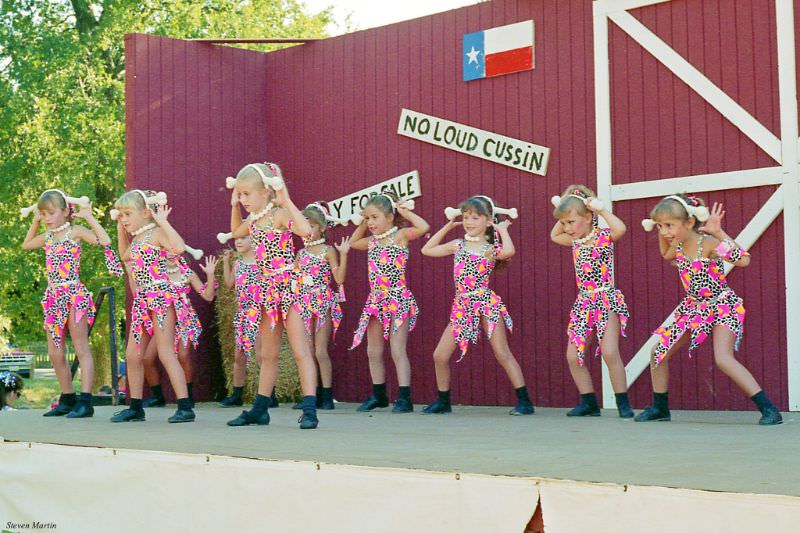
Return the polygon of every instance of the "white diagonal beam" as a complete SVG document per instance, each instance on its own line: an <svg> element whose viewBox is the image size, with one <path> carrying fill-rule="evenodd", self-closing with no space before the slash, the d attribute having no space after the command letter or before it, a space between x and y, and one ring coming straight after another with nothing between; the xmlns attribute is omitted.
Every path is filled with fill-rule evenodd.
<svg viewBox="0 0 800 533"><path fill-rule="evenodd" d="M753 245L768 228L775 219L782 211L784 203L783 197L784 193L782 184L772 195L734 240L745 249L750 249ZM626 366L626 374L629 387L650 364L650 353L659 338L652 334L647 342L643 345ZM662 323L661 327L668 325L672 320L673 311ZM725 272L728 273L734 267L730 264L725 262ZM787 315L787 326L789 324Z"/></svg>
<svg viewBox="0 0 800 533"><path fill-rule="evenodd" d="M797 326L800 322L800 234L800 172L796 139L798 138L798 121L794 15L793 0L776 0L776 19L778 62L778 76L784 185L784 205L785 289L786 305L785 309L787 344L787 374L789 409L795 411L800 410L800 330Z"/></svg>
<svg viewBox="0 0 800 533"><path fill-rule="evenodd" d="M679 54L634 17L625 11L619 11L608 15L617 25L654 57L663 64L740 130L765 152L777 162L781 164L781 144L780 140L736 102Z"/></svg>
<svg viewBox="0 0 800 533"><path fill-rule="evenodd" d="M742 188L770 185L777 185L783 183L783 166L771 167L671 178L615 185L611 185L611 200L620 201L669 195L684 191L701 192Z"/></svg>
<svg viewBox="0 0 800 533"><path fill-rule="evenodd" d="M672 0L595 0L593 6L595 13L603 14L607 14L620 11L634 9L671 1Z"/></svg>

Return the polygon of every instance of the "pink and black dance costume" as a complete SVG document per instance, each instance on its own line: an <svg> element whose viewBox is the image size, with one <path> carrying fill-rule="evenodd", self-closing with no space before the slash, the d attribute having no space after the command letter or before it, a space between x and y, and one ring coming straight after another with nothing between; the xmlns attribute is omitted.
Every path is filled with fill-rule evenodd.
<svg viewBox="0 0 800 533"><path fill-rule="evenodd" d="M166 249L153 245L150 241L156 228L151 228L145 232L141 240L132 242L129 248L131 271L135 284L134 298L131 307L131 334L137 346L141 345L142 338L145 331L151 338L155 327L150 313L155 315L157 327L163 330L170 306L176 311L175 338L178 330L177 310L181 297L175 285L169 280L168 253ZM145 417L141 398L132 398L128 409L118 412L111 418L112 422L144 421ZM190 398L178 398L178 411L167 420L171 422L189 422L195 419Z"/></svg>
<svg viewBox="0 0 800 533"><path fill-rule="evenodd" d="M248 224L255 253L256 261L261 271L261 304L267 317L271 320L271 328L275 327L279 319L285 321L293 302L292 281L295 268L294 259L295 254L291 228L293 224L290 219L287 230L279 230L274 228L272 222L273 209L265 216L269 224L264 229L256 225L254 220Z"/></svg>
<svg viewBox="0 0 800 533"><path fill-rule="evenodd" d="M614 286L614 252L609 228L594 228L588 240L580 239L573 242L572 249L578 294L570 312L570 319L567 330L569 342L577 347L580 367L584 365L586 345L591 333L596 332L597 342L595 357L601 354L600 342L604 336L610 313L614 313L619 317L621 333L624 337L626 325L630 315L622 293Z"/></svg>
<svg viewBox="0 0 800 533"><path fill-rule="evenodd" d="M388 340L407 320L409 333L414 329L419 312L416 300L407 285L405 274L410 248L395 243L395 236L400 230L396 230L386 238L391 242L382 244L381 239L372 237L368 247L368 275L370 292L362 312L352 345L351 350L360 345L371 319L376 319L382 326L384 340ZM358 411L369 411L377 407L388 407L388 400L385 383L378 384L372 383L373 393L358 407ZM398 400L392 412L408 412L413 410L410 386L399 388Z"/></svg>
<svg viewBox="0 0 800 533"><path fill-rule="evenodd" d="M242 350L249 364L251 356L255 349L255 344L259 331L262 315L262 294L263 282L261 276L261 267L256 263L248 263L240 260L235 263L234 271L237 308L233 321L236 348Z"/></svg>
<svg viewBox="0 0 800 533"><path fill-rule="evenodd" d="M453 275L456 291L451 310L450 325L453 337L461 352L460 361L465 357L470 342L477 343L481 333L481 318L487 319L487 338L491 338L501 318L510 332L514 326L503 300L489 287L489 281L495 266L494 256L500 247L488 243L478 252L470 250L462 238L454 255L454 264ZM487 258L486 253L493 249L492 258Z"/></svg>
<svg viewBox="0 0 800 533"><path fill-rule="evenodd" d="M700 235L697 243L698 255L693 260L684 255L681 243L676 246L675 257L681 282L686 294L673 314L673 321L669 326L659 328L653 333L660 338L655 350L654 365L659 365L673 345L688 331L691 336L689 351L690 355L711 333L715 326L722 325L726 327L736 335L735 348L737 350L742 337L745 313L742 299L728 286L724 270L723 260L719 258L702 258L704 235ZM744 251L737 259L748 254Z"/></svg>
<svg viewBox="0 0 800 533"><path fill-rule="evenodd" d="M570 312L570 319L567 330L569 342L577 348L579 366L585 365L585 353L589 339L594 332L597 342L595 357L601 354L601 342L604 337L611 313L617 314L620 326L620 332L624 337L627 323L630 315L622 292L614 286L614 246L610 236L610 229L594 227L587 237L573 241L572 251L578 294ZM600 416L600 411L595 392L581 394L580 404L568 412L566 416ZM634 414L630 406L627 392L614 393L619 414L623 418L632 418Z"/></svg>
<svg viewBox="0 0 800 533"><path fill-rule="evenodd" d="M74 319L76 324L85 317L90 327L94 322L96 310L91 293L81 281L79 276L82 249L79 243L72 239L72 226L69 226L63 239L56 240L51 230L45 232L45 245L46 269L48 284L41 301L44 314L44 328L51 338L54 345L59 348L63 345L65 330L72 310L74 313ZM58 405L43 415L49 417L66 415L72 417L73 410L91 410L91 394L82 392L80 403L75 392L60 395Z"/></svg>
<svg viewBox="0 0 800 533"><path fill-rule="evenodd" d="M706 236L701 233L697 241L697 256L693 258L685 257L681 242L676 245L675 256L680 279L686 294L673 314L671 323L664 327L659 327L654 333L659 339L654 351L652 365L656 367L663 363L666 356L684 334L690 334L689 355L712 334L715 327L720 325L729 329L736 337L733 349L737 350L742 337L745 313L742 299L728 286L722 257L709 258L703 257L703 243ZM667 392L653 392L653 405L648 407L636 417L636 421L667 421L671 419ZM783 422L780 413L762 389L761 390L751 397L761 413L760 425L774 425ZM716 250L727 262L734 263L749 253L731 241L725 239Z"/></svg>
<svg viewBox="0 0 800 533"><path fill-rule="evenodd" d="M408 287L405 276L406 267L409 256L409 248L395 244L394 235L387 237L392 242L384 244L378 239L372 238L368 248L368 273L370 292L360 318L351 348L355 348L361 344L370 320L374 317L381 323L385 340L389 339L390 335L398 331L405 321L409 321L409 332L414 329L419 312L415 299Z"/></svg>
<svg viewBox="0 0 800 533"><path fill-rule="evenodd" d="M298 314L303 319L307 333L311 335L312 318L317 320L316 330L319 330L330 318L332 326L332 337L335 337L343 316L340 304L340 293L335 292L332 288L333 274L326 256L331 247L325 245L321 253L315 254L305 248L301 249L297 256L297 269L294 281L294 308Z"/></svg>

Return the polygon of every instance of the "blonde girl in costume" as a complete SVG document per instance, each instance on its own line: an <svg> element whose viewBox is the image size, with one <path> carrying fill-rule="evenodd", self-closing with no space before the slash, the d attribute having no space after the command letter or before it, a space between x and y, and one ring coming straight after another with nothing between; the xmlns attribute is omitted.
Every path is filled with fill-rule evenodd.
<svg viewBox="0 0 800 533"><path fill-rule="evenodd" d="M629 314L623 295L614 285L614 243L626 233L626 226L620 219L607 210L590 189L583 185L570 185L561 196L554 196L551 200L555 208L553 214L557 221L551 231L551 240L557 244L571 247L578 290L577 298L571 309L567 331L568 337L567 358L570 371L580 395L580 403L568 412L566 416L600 416L600 411L590 374L584 360L593 338L597 339L596 356L600 354L608 367L619 416L630 419L634 414L629 403L625 369L619 350L619 336L624 334ZM608 224L608 228L600 228L597 223L600 217Z"/></svg>
<svg viewBox="0 0 800 533"><path fill-rule="evenodd" d="M715 363L756 405L761 413L759 425L773 425L782 423L782 416L748 370L734 356L742 337L745 312L742 299L728 286L724 270L724 261L741 268L750 265L750 255L721 228L725 213L722 204L714 203L710 212L701 199L692 195L675 194L663 198L653 209L649 218L642 222L645 231L658 230L660 252L663 258L677 265L680 279L686 294L674 313L670 324L655 331L660 340L651 352L651 375L653 387L653 405L648 407L635 418L636 422L657 421L669 421L671 416L668 404L669 357L688 344L690 354L711 335L713 342Z"/></svg>
<svg viewBox="0 0 800 533"><path fill-rule="evenodd" d="M96 312L92 294L80 280L81 242L104 246L107 266L114 275L122 275L122 269L118 259L110 247L110 238L107 233L93 216L90 203L87 197L74 198L57 189L49 189L42 193L36 205L21 209L23 216L34 212L34 218L23 243L23 249L30 250L44 247L48 284L41 302L45 318L44 325L48 338L48 355L55 371L61 390L58 405L43 415L47 417L62 416L69 418L84 418L93 416L92 393L94 374L94 365L88 339L88 333ZM67 330L80 365L81 383L80 397L76 397L71 372L66 360L64 348L64 338ZM73 224L74 218L85 220L89 228ZM45 232L39 235L39 229L42 222L45 226Z"/></svg>

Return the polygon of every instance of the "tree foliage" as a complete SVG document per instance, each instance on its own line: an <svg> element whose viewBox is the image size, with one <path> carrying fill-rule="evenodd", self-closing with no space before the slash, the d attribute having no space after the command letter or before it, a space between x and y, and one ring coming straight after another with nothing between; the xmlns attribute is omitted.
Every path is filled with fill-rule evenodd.
<svg viewBox="0 0 800 533"><path fill-rule="evenodd" d="M137 32L181 38L263 38L322 37L330 20L330 9L316 15L307 13L304 4L296 0L206 0L202 1L58 0L0 0L0 315L10 320L12 341L19 342L42 337L39 299L46 283L42 252L24 252L21 245L29 220L20 221L19 208L34 203L42 189L58 187L75 196L88 195L93 201L97 217L115 240L114 229L107 216L110 204L124 189L125 154L124 149L124 34ZM106 275L101 251L86 247L83 255L82 280L93 289L112 283L121 291L124 284Z"/></svg>

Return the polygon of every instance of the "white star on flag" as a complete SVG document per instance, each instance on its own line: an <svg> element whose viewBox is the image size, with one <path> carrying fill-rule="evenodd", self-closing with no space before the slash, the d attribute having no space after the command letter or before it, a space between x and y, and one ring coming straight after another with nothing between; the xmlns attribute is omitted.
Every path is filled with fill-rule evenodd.
<svg viewBox="0 0 800 533"><path fill-rule="evenodd" d="M480 51L476 50L473 45L470 51L466 53L467 57L469 57L468 65L474 62L475 62L477 66L479 64L477 58L477 57L480 53Z"/></svg>

